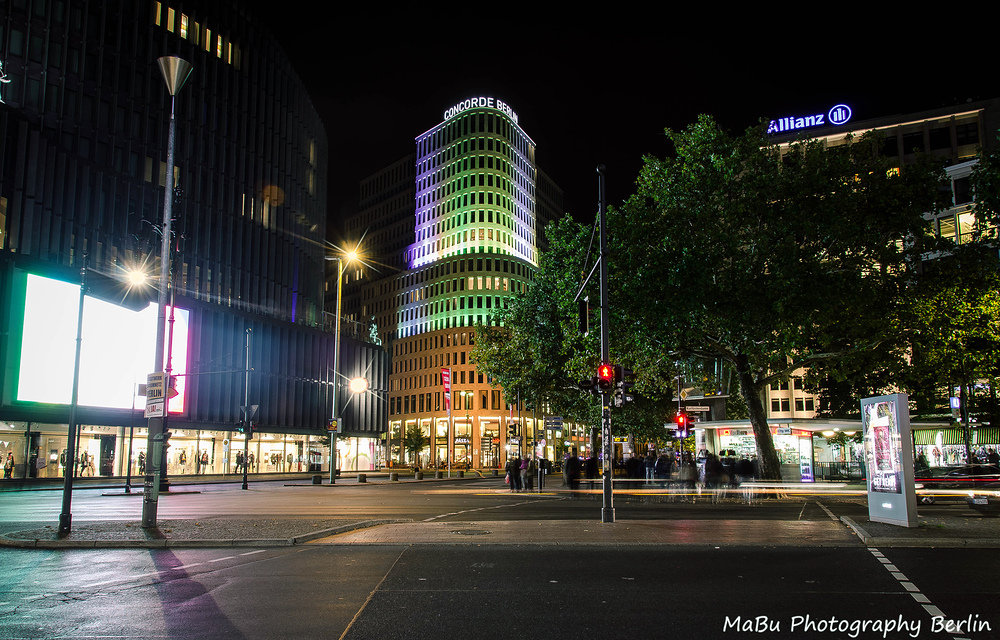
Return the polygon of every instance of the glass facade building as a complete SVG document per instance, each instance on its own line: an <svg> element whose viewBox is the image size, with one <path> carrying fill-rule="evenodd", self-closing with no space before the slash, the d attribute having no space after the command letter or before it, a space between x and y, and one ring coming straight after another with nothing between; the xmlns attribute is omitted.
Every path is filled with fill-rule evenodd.
<svg viewBox="0 0 1000 640"><path fill-rule="evenodd" d="M68 463L60 459L67 440L68 397L45 402L25 399L24 324L31 324L24 284L31 273L76 284L85 263L94 279L121 280L126 272L140 268L157 279L164 192L170 188L173 199L173 291L187 323L186 337L175 336L174 353L187 355L180 373L186 401L171 411L170 473L233 472L237 445L230 440L246 405L256 406L255 468L260 471L306 470L326 463L326 448L319 444L329 419L337 376L333 374L333 335L324 329L327 137L324 127L297 74L274 38L238 1L0 0L0 334L0 440L4 457L13 452L21 476L61 475ZM136 407L81 405L81 450L94 459L97 474L124 475L129 459L135 473L145 446L144 398L135 397ZM167 175L166 148L171 102L156 60L165 55L177 55L193 64L193 72L176 97L176 159L172 175ZM66 311L76 317L75 293ZM153 343L135 345L134 350L153 350ZM127 445L129 428L136 430L132 446Z"/></svg>

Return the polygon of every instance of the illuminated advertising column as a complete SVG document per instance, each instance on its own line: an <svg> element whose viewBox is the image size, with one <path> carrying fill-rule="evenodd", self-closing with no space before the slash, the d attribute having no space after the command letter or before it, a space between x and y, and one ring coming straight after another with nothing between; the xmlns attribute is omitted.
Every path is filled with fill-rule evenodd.
<svg viewBox="0 0 1000 640"><path fill-rule="evenodd" d="M908 410L908 398L905 393L863 399L861 403L866 472L870 520L909 527L918 527L913 472L913 461Z"/></svg>

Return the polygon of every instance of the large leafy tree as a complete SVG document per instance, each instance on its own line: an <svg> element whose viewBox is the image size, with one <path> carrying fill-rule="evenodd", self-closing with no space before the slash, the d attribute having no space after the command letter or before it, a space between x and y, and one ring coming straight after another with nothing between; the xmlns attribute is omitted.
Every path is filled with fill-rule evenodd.
<svg viewBox="0 0 1000 640"><path fill-rule="evenodd" d="M541 255L539 267L527 291L513 298L507 307L496 311L493 325L477 328L477 343L470 356L478 369L503 388L506 398L521 397L529 407L547 403L551 410L579 422L591 422L596 414L593 404L585 402L575 382L582 375L588 340L576 332L573 300L580 283L579 272L585 248L587 230L567 217L554 223L546 231L550 249Z"/></svg>
<svg viewBox="0 0 1000 640"><path fill-rule="evenodd" d="M866 353L882 362L902 363L900 303L925 234L924 213L938 207L940 171L922 162L899 171L879 151L879 138L867 135L830 149L813 140L794 144L783 154L769 142L760 126L735 137L725 132L709 117L703 116L682 132L666 131L677 152L674 158L647 157L633 197L610 214L619 305L631 324L632 352L647 355L651 362L669 350L696 357L720 358L735 369L755 434L763 477L780 479L780 467L762 403L763 388L803 367L825 367L830 375L838 375L837 363L853 354Z"/></svg>

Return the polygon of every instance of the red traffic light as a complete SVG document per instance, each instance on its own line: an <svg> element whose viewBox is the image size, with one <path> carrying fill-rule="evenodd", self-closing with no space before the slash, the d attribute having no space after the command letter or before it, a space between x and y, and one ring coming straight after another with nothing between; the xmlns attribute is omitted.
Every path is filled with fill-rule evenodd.
<svg viewBox="0 0 1000 640"><path fill-rule="evenodd" d="M615 376L614 368L611 364L603 363L598 368L598 383L601 389L609 389L614 386Z"/></svg>
<svg viewBox="0 0 1000 640"><path fill-rule="evenodd" d="M687 425L687 415L679 412L676 416L675 421L680 429L684 429Z"/></svg>

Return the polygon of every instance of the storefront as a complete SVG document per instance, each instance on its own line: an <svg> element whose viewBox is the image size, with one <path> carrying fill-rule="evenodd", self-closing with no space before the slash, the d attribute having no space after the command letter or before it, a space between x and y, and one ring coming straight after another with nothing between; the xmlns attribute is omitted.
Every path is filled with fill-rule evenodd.
<svg viewBox="0 0 1000 640"><path fill-rule="evenodd" d="M916 461L922 454L930 467L968 465L964 433L960 427L921 428L920 424L912 425ZM976 458L975 462L985 460L989 448L997 451L1000 446L1000 427L971 427L969 436L972 453Z"/></svg>
<svg viewBox="0 0 1000 640"><path fill-rule="evenodd" d="M0 426L0 452L5 460L12 454L15 462L12 478L63 478L67 465L75 462L75 475L82 477L100 476L113 477L137 476L145 473L147 434L146 426L127 427L82 425L79 430L76 461L66 461L68 438L67 425L15 422L2 422ZM242 435L227 431L180 429L172 429L167 458L167 473L171 476L236 473L243 470L236 463L243 460L244 440ZM281 473L319 470L328 457L328 448L320 443L319 436L257 432L246 445L249 473Z"/></svg>

